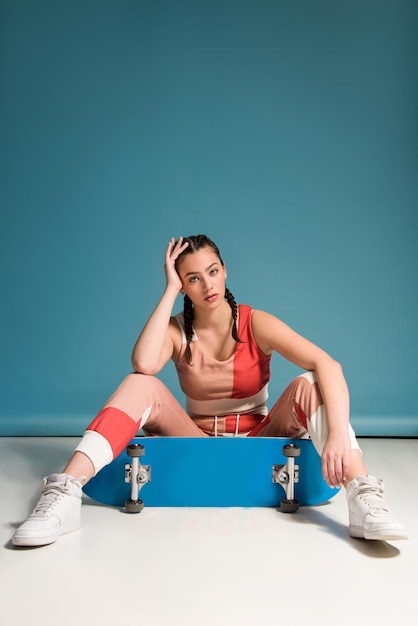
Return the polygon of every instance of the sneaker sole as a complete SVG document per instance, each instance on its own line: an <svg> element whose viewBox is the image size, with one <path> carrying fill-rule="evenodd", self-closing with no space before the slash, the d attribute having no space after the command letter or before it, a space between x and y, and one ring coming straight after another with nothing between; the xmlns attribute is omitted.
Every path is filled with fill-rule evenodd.
<svg viewBox="0 0 418 626"><path fill-rule="evenodd" d="M74 522L68 523L61 527L53 534L46 536L32 536L15 534L12 539L12 544L21 547L32 547L49 545L57 541L60 536L77 530L81 527L81 520L77 520Z"/></svg>
<svg viewBox="0 0 418 626"><path fill-rule="evenodd" d="M354 526L349 526L349 533L351 537L369 540L391 541L396 540L405 540L409 538L405 530L399 529L386 530L384 529L372 531L373 530L368 531L363 529L362 527Z"/></svg>

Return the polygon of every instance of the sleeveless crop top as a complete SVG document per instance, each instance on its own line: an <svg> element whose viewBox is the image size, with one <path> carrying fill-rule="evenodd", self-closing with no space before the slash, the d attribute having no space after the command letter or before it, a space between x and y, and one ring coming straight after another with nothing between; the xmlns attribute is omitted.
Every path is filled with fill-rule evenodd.
<svg viewBox="0 0 418 626"><path fill-rule="evenodd" d="M241 343L237 343L233 355L225 361L219 361L205 354L201 348L198 337L195 333L190 345L193 365L189 365L185 357L186 340L183 313L174 316L181 328L183 348L176 366L181 388L186 397L186 411L207 434L222 434L235 431L235 434L247 433L264 419L268 412L266 404L268 396L268 384L270 377L270 363L271 357L264 354L255 342L251 326L252 308L241 303L238 308L239 312L238 323L238 333Z"/></svg>

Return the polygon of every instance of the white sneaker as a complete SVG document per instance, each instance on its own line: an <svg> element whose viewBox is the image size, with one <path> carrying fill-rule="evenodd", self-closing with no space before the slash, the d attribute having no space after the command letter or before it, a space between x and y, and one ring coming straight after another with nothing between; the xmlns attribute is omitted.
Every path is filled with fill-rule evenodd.
<svg viewBox="0 0 418 626"><path fill-rule="evenodd" d="M81 524L81 507L82 487L80 481L65 474L53 474L43 479L44 484L41 497L36 507L26 520L16 531L12 539L12 543L17 546L41 546L55 542L61 534L67 533L79 529Z"/></svg>
<svg viewBox="0 0 418 626"><path fill-rule="evenodd" d="M346 490L349 510L349 534L353 537L371 540L390 540L407 539L408 536L405 528L390 511L388 506L383 496L384 490L384 482L372 476L361 476L348 483Z"/></svg>

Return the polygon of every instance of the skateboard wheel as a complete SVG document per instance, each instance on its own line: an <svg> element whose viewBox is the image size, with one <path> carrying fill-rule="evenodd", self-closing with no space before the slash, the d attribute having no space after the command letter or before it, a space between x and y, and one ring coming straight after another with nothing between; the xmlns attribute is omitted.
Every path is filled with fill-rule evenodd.
<svg viewBox="0 0 418 626"><path fill-rule="evenodd" d="M143 510L144 506L144 504L142 500L134 500L130 499L125 502L125 509L127 513L139 513Z"/></svg>
<svg viewBox="0 0 418 626"><path fill-rule="evenodd" d="M283 499L280 504L280 510L285 513L292 513L296 512L299 508L299 503L297 500L293 500Z"/></svg>
<svg viewBox="0 0 418 626"><path fill-rule="evenodd" d="M144 455L144 448L145 447L140 444L130 444L127 448L127 452L128 456L133 457L140 457Z"/></svg>
<svg viewBox="0 0 418 626"><path fill-rule="evenodd" d="M288 444L283 446L282 451L284 456L289 457L296 457L300 456L301 451L299 446L295 444Z"/></svg>

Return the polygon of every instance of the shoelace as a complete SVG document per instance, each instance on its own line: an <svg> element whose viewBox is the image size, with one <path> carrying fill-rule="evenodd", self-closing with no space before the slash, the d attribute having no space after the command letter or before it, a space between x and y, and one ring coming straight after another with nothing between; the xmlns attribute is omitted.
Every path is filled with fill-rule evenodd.
<svg viewBox="0 0 418 626"><path fill-rule="evenodd" d="M56 506L61 500L64 494L67 490L66 485L52 485L48 484L44 486L42 492L41 497L37 505L32 514L33 515L46 514L50 513L54 510Z"/></svg>
<svg viewBox="0 0 418 626"><path fill-rule="evenodd" d="M383 492L377 487L370 486L368 485L364 485L359 488L358 496L360 497L362 501L366 503L371 513L379 513L381 512L388 513L389 509L387 504L383 496Z"/></svg>

